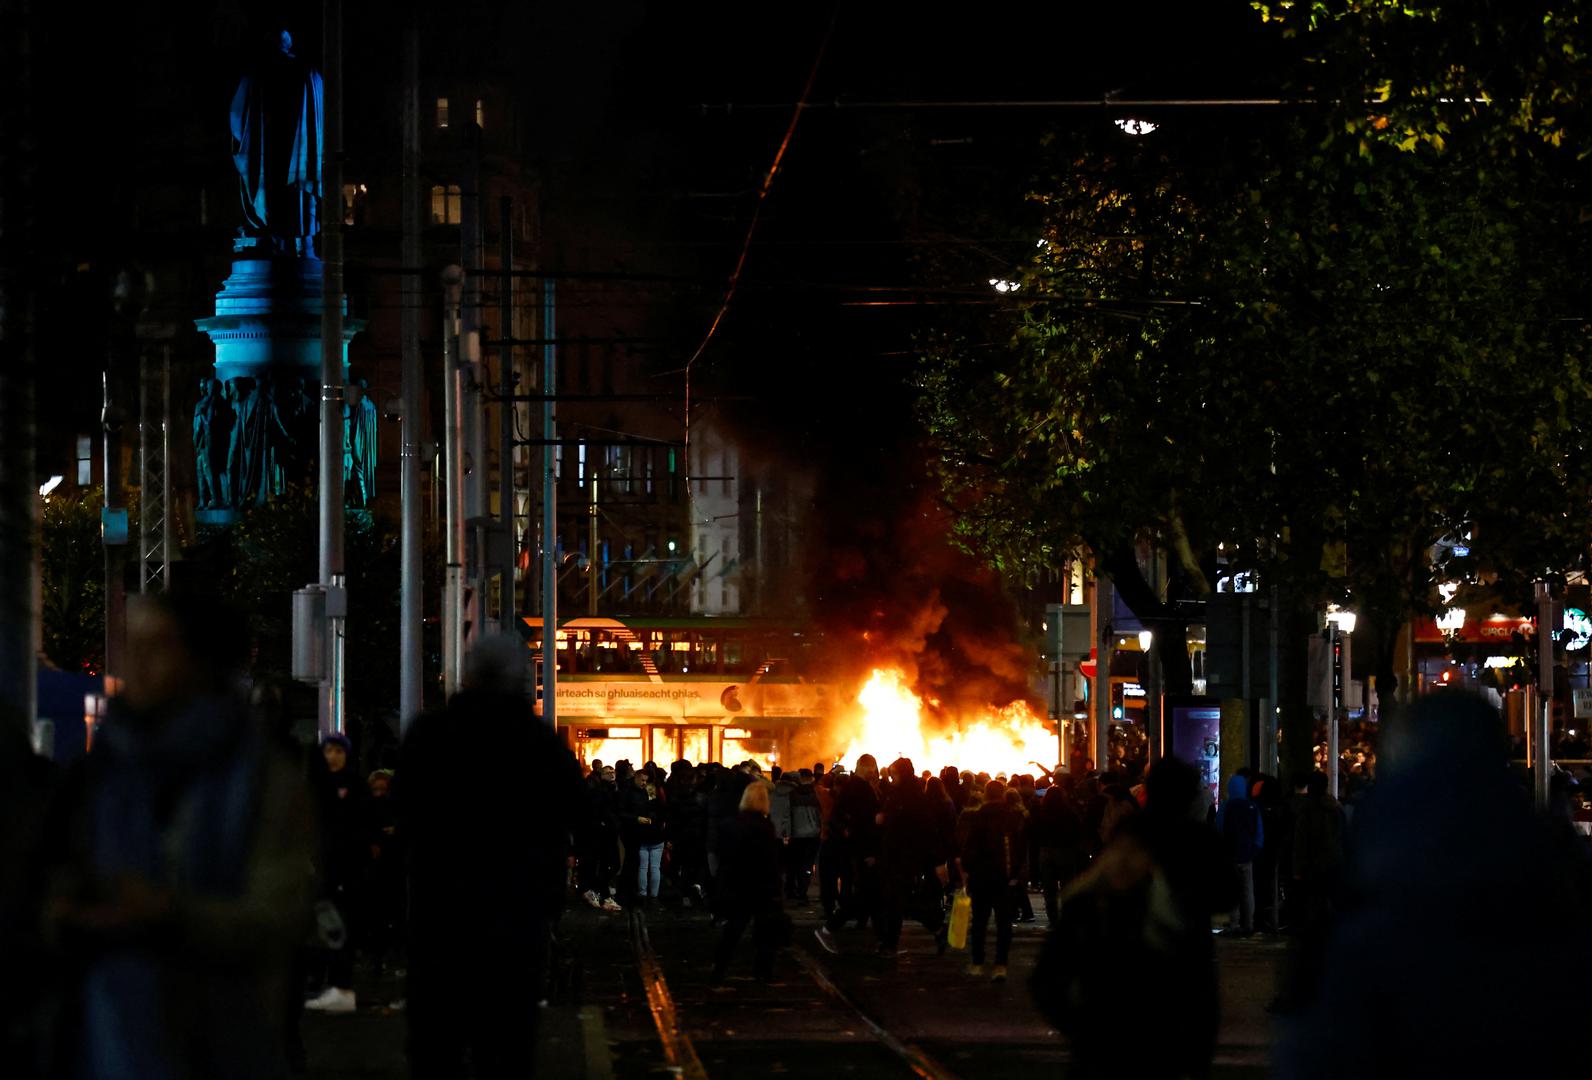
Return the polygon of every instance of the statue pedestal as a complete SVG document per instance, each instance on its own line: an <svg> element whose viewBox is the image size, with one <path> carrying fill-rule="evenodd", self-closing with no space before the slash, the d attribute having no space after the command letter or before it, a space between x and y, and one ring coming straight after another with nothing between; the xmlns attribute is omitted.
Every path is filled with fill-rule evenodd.
<svg viewBox="0 0 1592 1080"><path fill-rule="evenodd" d="M196 464L212 492L196 514L196 523L219 526L231 525L240 510L282 493L289 482L310 482L319 450L322 301L322 262L316 258L289 254L271 254L240 244L231 272L216 297L215 314L194 322L216 344L215 383L209 383L194 419ZM365 321L344 318L342 346L342 380L348 380L348 344Z"/></svg>
<svg viewBox="0 0 1592 1080"><path fill-rule="evenodd" d="M195 325L217 345L216 376L223 384L240 377L255 378L266 372L308 376L318 384L321 364L322 264L320 259L292 256L238 258L216 299L214 316L195 320ZM365 323L344 318L343 362L346 379L348 344Z"/></svg>

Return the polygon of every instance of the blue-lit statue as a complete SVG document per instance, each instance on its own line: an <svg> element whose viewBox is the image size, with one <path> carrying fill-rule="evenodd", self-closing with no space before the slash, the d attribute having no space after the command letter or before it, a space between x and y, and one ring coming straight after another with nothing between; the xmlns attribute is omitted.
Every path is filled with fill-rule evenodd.
<svg viewBox="0 0 1592 1080"><path fill-rule="evenodd" d="M266 254L287 253L312 256L314 239L319 230L319 213L322 190L322 144L323 96L321 75L294 53L291 34L283 30L278 46L255 71L242 78L233 97L230 113L233 159L238 172L245 221L236 246L237 250L262 249Z"/></svg>

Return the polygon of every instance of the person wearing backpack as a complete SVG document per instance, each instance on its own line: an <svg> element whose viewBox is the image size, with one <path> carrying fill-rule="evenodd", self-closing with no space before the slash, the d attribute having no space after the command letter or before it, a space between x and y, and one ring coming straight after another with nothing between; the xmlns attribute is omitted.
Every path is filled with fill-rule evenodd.
<svg viewBox="0 0 1592 1080"><path fill-rule="evenodd" d="M808 895L822 824L822 813L817 789L811 771L804 768L794 775L798 778L789 793L791 829L789 845L787 851L789 871L786 883L789 898L805 905L808 901Z"/></svg>
<svg viewBox="0 0 1592 1080"><path fill-rule="evenodd" d="M1249 777L1240 772L1230 779L1227 790L1228 797L1217 815L1217 827L1222 836L1229 857L1236 868L1238 889L1238 904L1230 923L1229 932L1241 936L1251 935L1254 931L1254 865L1256 857L1264 846L1264 828L1259 807L1249 796Z"/></svg>

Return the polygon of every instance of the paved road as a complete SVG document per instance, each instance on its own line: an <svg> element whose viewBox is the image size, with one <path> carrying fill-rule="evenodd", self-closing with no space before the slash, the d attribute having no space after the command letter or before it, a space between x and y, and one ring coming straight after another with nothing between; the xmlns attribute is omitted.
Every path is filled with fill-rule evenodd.
<svg viewBox="0 0 1592 1080"><path fill-rule="evenodd" d="M902 955L892 960L873 955L871 933L845 930L840 956L823 953L811 936L819 921L816 908L795 910L796 946L781 955L771 984L750 978L751 944L746 938L726 986L709 986L710 957L717 935L702 912L657 911L638 921L625 914L603 914L578 905L564 918L563 933L582 973L578 1000L552 1004L539 1057L544 1076L653 1079L670 1074L719 1080L756 1076L814 1078L935 1076L965 1080L1020 1080L1065 1075L1066 1047L1028 1002L1026 983L1044 934L1039 926L1018 926L1007 984L964 976L965 953L937 957L929 934L914 926L904 933ZM1242 941L1217 939L1223 1003L1216 1076L1257 1078L1266 1074L1271 1032L1265 1006L1284 958L1281 942L1263 937ZM306 1019L312 1075L329 1080L403 1076L403 1015L381 1007L402 989L392 981L363 987L359 1014Z"/></svg>

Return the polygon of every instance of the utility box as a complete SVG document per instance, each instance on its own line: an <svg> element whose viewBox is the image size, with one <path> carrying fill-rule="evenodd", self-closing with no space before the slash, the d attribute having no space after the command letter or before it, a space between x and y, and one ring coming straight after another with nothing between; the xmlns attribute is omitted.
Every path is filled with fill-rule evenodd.
<svg viewBox="0 0 1592 1080"><path fill-rule="evenodd" d="M327 591L319 584L296 590L293 595L292 624L292 678L303 683L318 684L325 680L327 655Z"/></svg>

